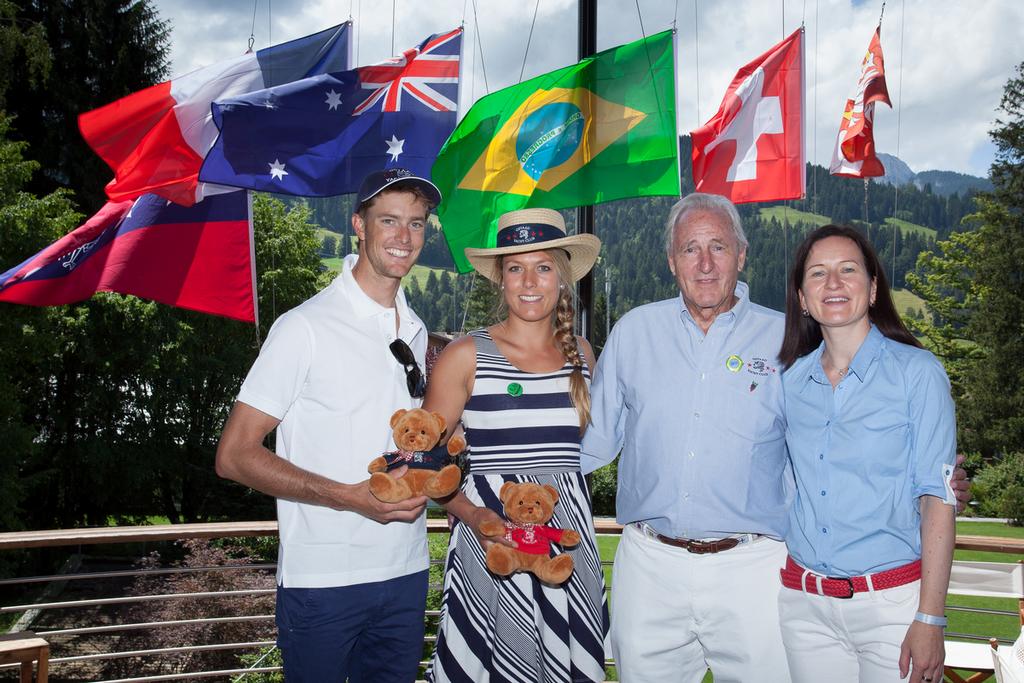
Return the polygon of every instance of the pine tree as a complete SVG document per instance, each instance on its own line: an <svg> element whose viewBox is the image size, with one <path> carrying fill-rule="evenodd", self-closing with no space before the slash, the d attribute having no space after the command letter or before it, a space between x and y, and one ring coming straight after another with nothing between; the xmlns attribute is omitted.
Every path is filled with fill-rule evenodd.
<svg viewBox="0 0 1024 683"><path fill-rule="evenodd" d="M6 97L6 112L16 117L11 137L30 142L29 155L41 163L41 172L35 176L28 189L36 194L46 194L61 186L74 189L84 212L93 213L105 202L104 187L113 175L111 170L84 142L77 128L77 115L164 80L169 75L170 27L167 21L161 20L151 0L32 0L22 3L13 20L15 24L42 28L52 56L52 65L45 80L37 70L20 68L16 59L8 73L9 92L16 92L18 97Z"/></svg>
<svg viewBox="0 0 1024 683"><path fill-rule="evenodd" d="M496 314L499 294L498 288L487 279L477 274L472 279L472 288L466 302L466 317L465 330L471 330L488 326L497 322Z"/></svg>
<svg viewBox="0 0 1024 683"><path fill-rule="evenodd" d="M1024 172L1024 62L1006 85L999 109L1001 115L990 134L998 149L991 170L994 191L976 196L978 211L966 219L977 226L973 232L955 233L938 245L939 254L924 253L917 263L924 276L908 275L908 280L927 303L935 319L921 327L936 351L946 363L957 400L960 447L993 459L1019 449L1024 441L1024 367L1019 360L1024 356Z"/></svg>

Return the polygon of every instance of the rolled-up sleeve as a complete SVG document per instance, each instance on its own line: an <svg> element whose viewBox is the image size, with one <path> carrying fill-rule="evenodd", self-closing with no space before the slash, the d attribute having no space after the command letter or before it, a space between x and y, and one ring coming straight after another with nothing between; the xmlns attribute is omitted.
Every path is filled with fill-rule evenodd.
<svg viewBox="0 0 1024 683"><path fill-rule="evenodd" d="M951 396L949 380L941 364L935 357L929 354L920 356L908 378L910 384L909 399L910 422L912 435L913 494L915 498L926 495L937 497L952 505L956 502L948 500L943 471L945 466L955 463L956 443L956 428L954 403Z"/></svg>

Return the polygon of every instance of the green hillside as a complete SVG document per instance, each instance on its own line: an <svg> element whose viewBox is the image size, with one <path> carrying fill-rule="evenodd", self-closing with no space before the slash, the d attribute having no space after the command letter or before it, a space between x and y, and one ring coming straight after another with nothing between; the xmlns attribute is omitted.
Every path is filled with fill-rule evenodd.
<svg viewBox="0 0 1024 683"><path fill-rule="evenodd" d="M759 214L763 220L768 221L774 218L781 224L787 221L791 225L802 223L818 226L829 224L832 221L827 217L815 213L807 212L781 206L774 206L760 209Z"/></svg>
<svg viewBox="0 0 1024 683"><path fill-rule="evenodd" d="M425 284L430 272L434 272L438 278L445 269L435 268L419 265L415 265L408 275L403 280L403 286L409 286L411 279L417 279L422 288ZM321 261L331 272L336 273L340 272L342 259L335 257L333 258L322 258Z"/></svg>
<svg viewBox="0 0 1024 683"><path fill-rule="evenodd" d="M937 235L937 231L935 229L900 219L890 217L885 220L886 225L895 225L905 233L916 233L928 239L935 239Z"/></svg>
<svg viewBox="0 0 1024 683"><path fill-rule="evenodd" d="M442 273L447 269L429 267L417 264L403 280L403 285L408 285L411 279L417 279L421 287L425 286L430 272L434 272L436 277L440 277ZM454 271L448 270L449 275L453 275Z"/></svg>
<svg viewBox="0 0 1024 683"><path fill-rule="evenodd" d="M318 240L322 243L325 237L332 236L340 241L343 236L339 233L322 228L316 228L315 233ZM353 250L355 249L356 239L354 235L349 235L349 239Z"/></svg>
<svg viewBox="0 0 1024 683"><path fill-rule="evenodd" d="M902 316L906 315L908 309L914 310L923 316L925 312L925 301L910 291L905 289L892 289L892 294L896 310Z"/></svg>
<svg viewBox="0 0 1024 683"><path fill-rule="evenodd" d="M799 223L810 224L816 227L830 223L831 219L823 215L780 206L773 206L759 209L759 215L762 219L767 221L773 218L781 224L787 221L791 226ZM905 233L916 233L928 239L936 239L937 230L919 224L896 218L889 217L884 220L887 225L894 225Z"/></svg>

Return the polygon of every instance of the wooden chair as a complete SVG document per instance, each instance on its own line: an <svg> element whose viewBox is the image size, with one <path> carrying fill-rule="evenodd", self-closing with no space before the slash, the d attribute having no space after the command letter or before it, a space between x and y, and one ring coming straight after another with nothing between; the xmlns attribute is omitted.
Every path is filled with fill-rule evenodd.
<svg viewBox="0 0 1024 683"><path fill-rule="evenodd" d="M953 561L948 593L958 595L1010 598L1018 600L1022 626L1024 624L1024 561L1019 561L1015 564L983 562ZM980 683L989 679L995 674L994 650L999 644L971 643L947 640L945 644L946 653L944 665L944 677L952 683ZM955 669L973 672L965 678L956 673Z"/></svg>
<svg viewBox="0 0 1024 683"><path fill-rule="evenodd" d="M32 632L20 632L0 636L0 664L20 663L20 683L33 683L33 662L38 662L36 669L36 676L35 680L39 683L46 683L48 679L49 644L45 639L38 637Z"/></svg>

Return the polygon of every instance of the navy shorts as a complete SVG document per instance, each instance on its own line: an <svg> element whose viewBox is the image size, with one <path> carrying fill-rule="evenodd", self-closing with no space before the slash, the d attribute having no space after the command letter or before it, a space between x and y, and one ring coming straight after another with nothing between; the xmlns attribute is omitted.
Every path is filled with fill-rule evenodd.
<svg viewBox="0 0 1024 683"><path fill-rule="evenodd" d="M285 677L289 683L342 683L347 679L352 683L409 683L416 680L420 661L424 651L424 615L429 572L425 571L385 581L332 588L278 588L276 606L277 642L283 656Z"/></svg>

